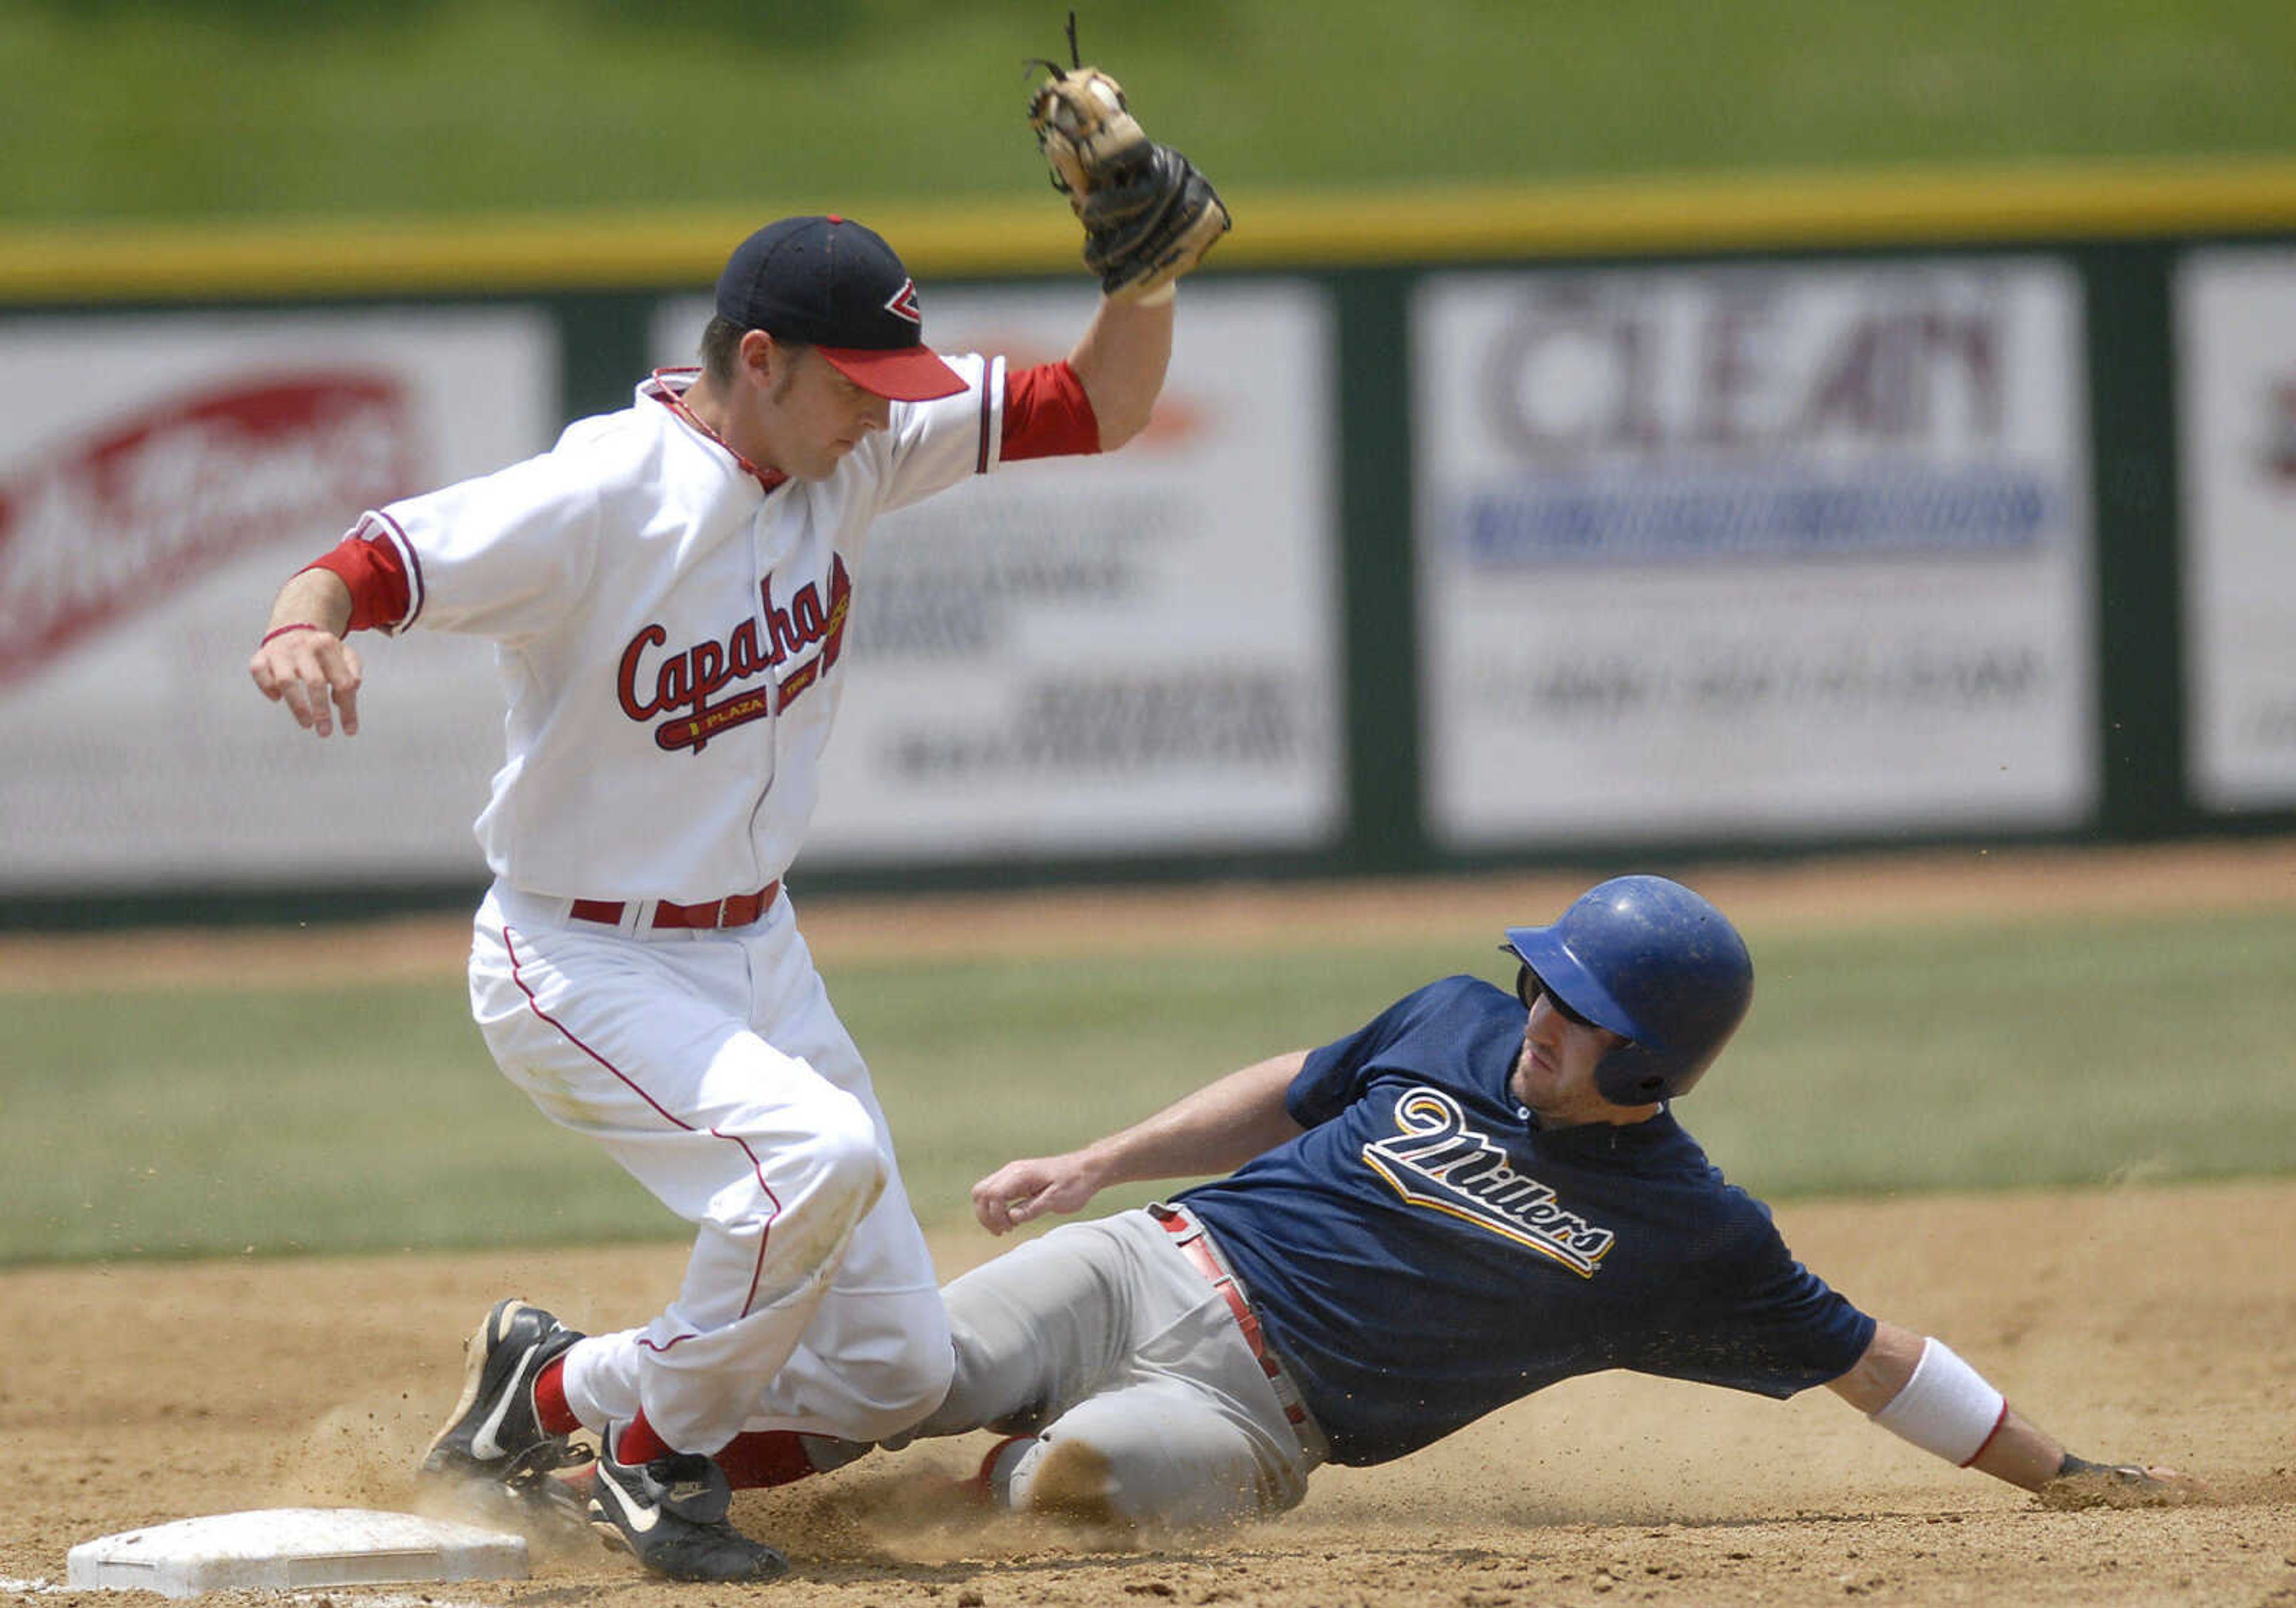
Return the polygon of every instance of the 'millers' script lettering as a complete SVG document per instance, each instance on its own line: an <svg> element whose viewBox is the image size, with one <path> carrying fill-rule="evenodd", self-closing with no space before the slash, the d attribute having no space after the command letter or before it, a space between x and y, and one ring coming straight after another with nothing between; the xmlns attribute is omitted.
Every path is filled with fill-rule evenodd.
<svg viewBox="0 0 2296 1608"><path fill-rule="evenodd" d="M1467 1125L1464 1111L1449 1095L1423 1085L1407 1091L1396 1104L1397 1137L1365 1144L1363 1159L1408 1202L1461 1219L1536 1252L1587 1277L1592 1277L1616 1236L1560 1205L1555 1190L1513 1168L1502 1147Z"/></svg>

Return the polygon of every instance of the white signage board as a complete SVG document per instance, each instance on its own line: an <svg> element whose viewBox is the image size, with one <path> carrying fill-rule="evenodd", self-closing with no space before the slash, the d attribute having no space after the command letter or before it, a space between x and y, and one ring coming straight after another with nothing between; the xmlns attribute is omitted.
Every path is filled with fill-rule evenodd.
<svg viewBox="0 0 2296 1608"><path fill-rule="evenodd" d="M850 673L802 866L1327 846L1343 820L1330 309L1315 287L1279 283L1185 286L1167 384L1150 429L1114 455L1019 461L881 520L856 571ZM1066 356L1097 304L1090 288L1053 287L924 292L926 337L939 350L1004 353L1013 369ZM691 363L708 304L684 299L662 307L655 343L664 363Z"/></svg>
<svg viewBox="0 0 2296 1608"><path fill-rule="evenodd" d="M2188 774L2196 802L2214 810L2284 809L2296 804L2296 250L2256 249L2198 251L2182 264L2175 285L2179 376Z"/></svg>
<svg viewBox="0 0 2296 1608"><path fill-rule="evenodd" d="M489 646L463 640L354 638L367 660L360 736L315 740L255 691L244 668L281 582L334 543L365 507L509 463L547 446L556 429L558 377L555 329L538 311L398 309L375 312L96 315L0 321L0 890L31 894L484 876L471 828L501 754L501 702Z"/></svg>
<svg viewBox="0 0 2296 1608"><path fill-rule="evenodd" d="M2021 259L1444 274L1418 288L1412 322L1425 808L1435 840L1456 849L1631 839L1767 838L2078 823L2095 807L2091 553L2079 283L2062 265Z"/></svg>

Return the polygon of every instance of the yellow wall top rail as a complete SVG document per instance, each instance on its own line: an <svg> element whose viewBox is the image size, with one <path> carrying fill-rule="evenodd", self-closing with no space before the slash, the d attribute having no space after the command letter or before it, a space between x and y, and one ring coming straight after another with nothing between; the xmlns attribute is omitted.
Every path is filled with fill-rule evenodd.
<svg viewBox="0 0 2296 1608"><path fill-rule="evenodd" d="M2296 233L2296 158L1886 169L1791 175L1690 177L1529 185L1456 184L1231 193L1238 230L1210 259L1210 267L1308 268L1594 256L2020 243ZM62 225L0 230L0 303L42 306L707 287L733 244L775 208L547 215ZM1050 195L1024 200L918 204L859 214L892 241L922 278L1079 272L1076 229Z"/></svg>

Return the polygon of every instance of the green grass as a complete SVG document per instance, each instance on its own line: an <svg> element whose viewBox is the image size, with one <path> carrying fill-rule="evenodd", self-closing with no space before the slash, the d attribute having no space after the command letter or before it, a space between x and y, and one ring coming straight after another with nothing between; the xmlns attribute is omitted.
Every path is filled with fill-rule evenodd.
<svg viewBox="0 0 2296 1608"><path fill-rule="evenodd" d="M727 205L768 209L1024 193L1043 184L1020 117L1025 56L1060 54L1062 7L1029 0L0 0L0 218L9 222ZM1975 0L1618 1L1430 0L1412 7L1296 0L1163 0L1078 8L1084 51L1124 78L1145 119L1230 187L1865 167L1909 162L2296 152L2296 10L2281 0L2038 0L2007 7Z"/></svg>
<svg viewBox="0 0 2296 1608"><path fill-rule="evenodd" d="M2296 1166L2296 1088L2287 1048L2296 992L2296 915L2265 913L2180 919L2143 918L1781 942L1764 950L1759 1005L1719 1072L1682 1112L1726 1171L1769 1192L1799 1193L2095 1183L2110 1179L2274 1174Z"/></svg>
<svg viewBox="0 0 2296 1608"><path fill-rule="evenodd" d="M11 1163L0 1181L0 1258L11 1260L482 1245L496 1240L621 1239L660 1231L659 1206L585 1143L550 1126L496 1073L452 982L346 990L178 991L8 1000L11 1042L0 1080L0 1122L10 1137Z"/></svg>
<svg viewBox="0 0 2296 1608"><path fill-rule="evenodd" d="M1730 1053L1681 1112L1731 1176L1767 1196L2045 1185L2284 1172L2296 1155L2296 1079L2288 1075L2289 998L2296 992L2296 912L1752 937L1761 974L1757 1011ZM0 1185L0 1261L598 1242L680 1231L593 1147L543 1122L495 1073L449 983L339 991L280 989L11 998L0 1104L11 1162ZM875 1071L920 1214L933 1224L958 1220L972 1179L1010 1156L1066 1148L1259 1056L1339 1036L1418 981L1465 967L1500 978L1503 964L1468 934L1456 947L839 969L829 983Z"/></svg>

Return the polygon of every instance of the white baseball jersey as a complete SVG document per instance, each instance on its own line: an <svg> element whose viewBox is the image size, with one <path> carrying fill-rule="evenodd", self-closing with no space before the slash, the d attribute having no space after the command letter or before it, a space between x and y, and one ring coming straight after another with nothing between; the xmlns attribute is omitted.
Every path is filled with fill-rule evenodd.
<svg viewBox="0 0 2296 1608"><path fill-rule="evenodd" d="M423 626L493 638L507 698L506 755L476 830L491 870L506 886L551 897L703 902L756 889L780 877L796 854L818 795L819 764L846 679L837 672L849 624L850 592L873 519L1000 463L1004 360L970 355L948 360L969 388L940 401L891 404L890 429L866 436L825 480L765 483L665 399L683 393L692 371L664 371L639 386L631 408L574 422L546 454L368 514L353 535L390 543L408 577L408 609L386 632Z"/></svg>

